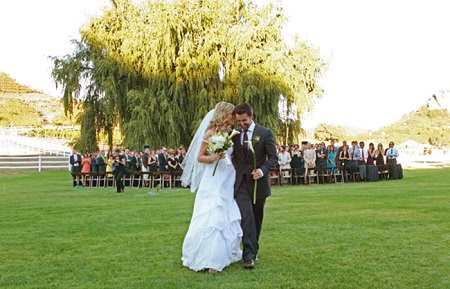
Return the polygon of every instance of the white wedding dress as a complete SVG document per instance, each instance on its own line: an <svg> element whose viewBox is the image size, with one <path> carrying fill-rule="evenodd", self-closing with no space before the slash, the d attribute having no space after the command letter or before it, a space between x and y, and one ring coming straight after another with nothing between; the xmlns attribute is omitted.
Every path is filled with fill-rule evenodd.
<svg viewBox="0 0 450 289"><path fill-rule="evenodd" d="M189 228L182 247L182 257L183 265L193 270L198 271L209 268L221 271L227 266L242 259L242 252L240 248L240 244L242 236L242 230L240 224L241 219L240 212L234 197L235 170L231 162L232 147L227 152L227 156L228 160L221 159L216 170L215 176L212 176L216 162L206 165L196 196L193 213Z"/></svg>

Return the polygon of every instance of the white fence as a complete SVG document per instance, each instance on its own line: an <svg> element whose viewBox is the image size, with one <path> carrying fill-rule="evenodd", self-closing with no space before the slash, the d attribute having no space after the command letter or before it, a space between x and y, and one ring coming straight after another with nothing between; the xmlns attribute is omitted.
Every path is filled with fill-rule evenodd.
<svg viewBox="0 0 450 289"><path fill-rule="evenodd" d="M71 150L56 143L52 143L35 138L31 138L14 136L4 136L0 136L0 150L1 154L7 155L24 154L39 154L59 156L68 156L71 154Z"/></svg>
<svg viewBox="0 0 450 289"><path fill-rule="evenodd" d="M69 157L59 156L36 155L34 156L0 156L0 170L37 170L39 171L51 169L66 169L70 170Z"/></svg>

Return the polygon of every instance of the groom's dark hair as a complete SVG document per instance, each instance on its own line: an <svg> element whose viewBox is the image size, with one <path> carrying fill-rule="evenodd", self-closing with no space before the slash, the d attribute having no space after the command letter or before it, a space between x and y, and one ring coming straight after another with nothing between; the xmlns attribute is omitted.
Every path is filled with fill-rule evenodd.
<svg viewBox="0 0 450 289"><path fill-rule="evenodd" d="M249 103L244 102L239 104L235 107L234 112L236 114L241 115L245 113L247 113L248 116L253 116L253 112L252 108Z"/></svg>

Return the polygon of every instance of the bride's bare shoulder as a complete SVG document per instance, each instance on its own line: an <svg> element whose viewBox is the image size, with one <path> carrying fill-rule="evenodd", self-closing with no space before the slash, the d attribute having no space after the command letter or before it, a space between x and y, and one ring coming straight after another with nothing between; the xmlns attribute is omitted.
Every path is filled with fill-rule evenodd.
<svg viewBox="0 0 450 289"><path fill-rule="evenodd" d="M215 133L215 129L213 128L209 129L205 132L205 133L203 137L203 140L206 141Z"/></svg>

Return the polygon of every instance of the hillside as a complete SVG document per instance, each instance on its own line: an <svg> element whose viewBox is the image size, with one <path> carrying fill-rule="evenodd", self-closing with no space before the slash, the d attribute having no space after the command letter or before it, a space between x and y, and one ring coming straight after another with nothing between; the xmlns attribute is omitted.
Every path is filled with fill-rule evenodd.
<svg viewBox="0 0 450 289"><path fill-rule="evenodd" d="M0 93L16 93L20 94L27 93L39 93L39 91L34 90L27 86L19 84L14 80L10 78L8 74L1 72L0 73Z"/></svg>
<svg viewBox="0 0 450 289"><path fill-rule="evenodd" d="M397 122L389 126L384 127L377 131L371 133L371 135L366 135L368 139L383 140L393 140L398 143L404 142L408 140L412 140L426 145L426 143L437 146L446 146L450 145L450 113L448 109L434 109L424 105L416 111L404 116ZM365 135L359 135L360 138Z"/></svg>
<svg viewBox="0 0 450 289"><path fill-rule="evenodd" d="M379 142L386 143L392 140L397 143L402 143L409 140L412 140L422 144L429 144L435 146L446 146L450 145L450 90L448 91L441 91L431 96L426 103L417 110L409 113L396 122L388 126L383 127L376 131L360 131L356 128L346 127L329 124L320 124L313 129L307 131L307 135L312 138L320 141L324 140L335 139L341 141L344 139L351 140L369 140L375 143Z"/></svg>
<svg viewBox="0 0 450 289"><path fill-rule="evenodd" d="M5 73L0 72L0 126L34 126L39 127L56 121L60 122L65 118L64 115L63 106L59 99L39 92L28 87L28 86L19 84Z"/></svg>

